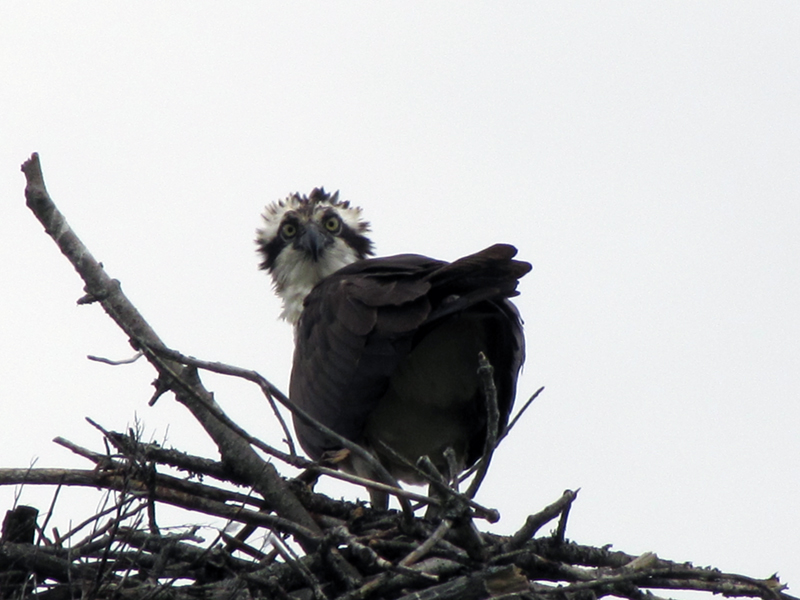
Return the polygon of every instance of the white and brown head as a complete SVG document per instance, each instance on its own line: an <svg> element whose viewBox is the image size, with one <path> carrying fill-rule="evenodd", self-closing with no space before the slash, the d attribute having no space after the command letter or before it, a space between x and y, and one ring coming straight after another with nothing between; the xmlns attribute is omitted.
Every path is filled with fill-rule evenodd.
<svg viewBox="0 0 800 600"><path fill-rule="evenodd" d="M370 229L368 222L362 219L360 208L338 199L338 192L327 194L323 188L316 188L306 197L296 193L267 206L263 216L264 224L257 232L256 242L262 258L260 267L271 274L276 292L284 302L281 317L292 323L296 323L303 309L303 301L313 287L323 279L346 265L374 254L372 241L365 235Z"/></svg>

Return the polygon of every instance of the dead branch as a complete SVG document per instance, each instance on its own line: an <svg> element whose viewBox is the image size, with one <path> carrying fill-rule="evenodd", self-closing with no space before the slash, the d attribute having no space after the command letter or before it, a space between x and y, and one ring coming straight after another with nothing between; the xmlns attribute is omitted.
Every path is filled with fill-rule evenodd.
<svg viewBox="0 0 800 600"><path fill-rule="evenodd" d="M168 389L174 392L177 399L189 409L216 443L224 462L232 471L253 484L262 496L267 506L308 530L319 532L313 520L287 487L273 465L261 459L248 443L225 426L217 416L222 412L209 393L202 385L193 370L163 359L147 349L165 347L162 341L124 294L118 281L110 278L100 264L69 226L65 218L56 207L46 189L38 155L34 153L21 167L27 181L25 195L29 207L84 281L86 294L83 302L99 302L106 312L128 336L134 350L142 350L159 373L158 380L163 388L156 391L162 393Z"/></svg>
<svg viewBox="0 0 800 600"><path fill-rule="evenodd" d="M195 358L186 356L174 350L162 347L152 349L155 353L182 364L206 370L220 374L242 378L257 384L272 405L274 413L280 415L274 405L276 400L304 421L327 436L335 440L344 448L357 454L369 464L375 472L381 475L385 485L397 497L406 516L410 517L412 513L410 506L397 481L374 456L363 448L332 430L313 418L293 403L276 387L257 372L217 362L202 361ZM270 454L291 464L294 453L291 458L258 440L254 439L243 431L235 424L229 423L230 427L238 432L249 441Z"/></svg>
<svg viewBox="0 0 800 600"><path fill-rule="evenodd" d="M484 354L480 352L478 373L487 407L487 432L483 454L477 465L476 472L465 494L469 499L474 498L488 471L491 459L498 443L499 427L499 410L497 402L497 391L494 381L493 373L494 369Z"/></svg>

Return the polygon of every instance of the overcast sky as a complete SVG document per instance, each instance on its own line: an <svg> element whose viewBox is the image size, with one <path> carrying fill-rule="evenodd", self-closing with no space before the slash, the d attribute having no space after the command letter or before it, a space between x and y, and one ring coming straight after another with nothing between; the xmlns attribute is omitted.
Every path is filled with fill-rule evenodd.
<svg viewBox="0 0 800 600"><path fill-rule="evenodd" d="M188 354L255 369L286 390L292 350L291 333L254 252L253 236L265 203L323 185L366 209L379 255L411 251L451 260L497 242L511 242L535 268L523 281L517 302L526 323L528 359L519 387L518 406L542 384L547 388L499 452L479 500L502 511L503 520L491 530L507 533L568 488L582 490L570 515L570 539L765 577L777 571L795 595L800 591L800 272L800 4L792 2L528 3L4 2L0 10L0 404L0 467L90 467L51 441L57 434L100 451L102 443L84 416L118 431L140 418L148 437L215 458L215 450L186 411L167 396L149 409L153 371L146 363L116 368L86 361L87 353L121 359L133 354L124 336L97 306L75 307L83 284L24 205L21 164L34 150L40 153L48 189L70 224L168 344ZM205 376L223 408L253 433L276 444L281 437L266 405L252 385ZM65 493L55 524L90 514L98 493ZM45 511L53 491L25 488L21 500ZM0 488L0 513L13 503L13 490ZM354 497L354 488L330 488Z"/></svg>

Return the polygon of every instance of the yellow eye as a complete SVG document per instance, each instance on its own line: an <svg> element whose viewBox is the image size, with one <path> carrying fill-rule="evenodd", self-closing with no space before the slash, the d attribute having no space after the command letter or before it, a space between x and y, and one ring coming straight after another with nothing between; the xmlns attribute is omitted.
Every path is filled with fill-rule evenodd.
<svg viewBox="0 0 800 600"><path fill-rule="evenodd" d="M294 224L290 223L285 223L281 228L281 233L284 238L290 238L295 236L297 232L297 228Z"/></svg>
<svg viewBox="0 0 800 600"><path fill-rule="evenodd" d="M332 233L337 233L341 225L338 217L333 217L329 217L324 223L326 230Z"/></svg>

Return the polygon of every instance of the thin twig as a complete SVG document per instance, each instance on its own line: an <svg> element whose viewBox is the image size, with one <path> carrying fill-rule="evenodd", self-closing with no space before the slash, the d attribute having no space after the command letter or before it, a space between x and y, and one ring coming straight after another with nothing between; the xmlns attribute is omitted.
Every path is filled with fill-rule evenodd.
<svg viewBox="0 0 800 600"><path fill-rule="evenodd" d="M126 505L131 505L130 511L125 516L129 518L144 510L145 506L138 502L138 498L131 496L127 496L111 506L100 511L96 514L80 523L68 531L58 539L62 544L83 529L90 525L94 525L95 529L87 537L75 544L75 547L81 547L88 544L93 540L105 534L111 526L111 521L104 526L97 527L97 525L103 517L118 511L122 507Z"/></svg>
<svg viewBox="0 0 800 600"><path fill-rule="evenodd" d="M161 346L152 348L153 352L170 360L220 374L242 378L258 384L265 395L273 397L281 404L302 420L365 460L377 475L395 489L400 487L397 481L379 461L368 451L358 444L342 436L324 425L312 417L306 412L298 407L272 384L257 372L217 362L209 362L186 356L176 351ZM409 518L414 515L410 505L402 495L396 495L405 514Z"/></svg>
<svg viewBox="0 0 800 600"><path fill-rule="evenodd" d="M50 543L46 536L47 527L54 513L57 500L63 487L61 484L57 485L47 511L45 514L45 519L41 526L37 527L39 534L39 538L37 545L43 542L47 544Z"/></svg>
<svg viewBox="0 0 800 600"><path fill-rule="evenodd" d="M501 434L498 439L498 443L504 439L518 422L530 406L544 390L545 386L542 386L532 395L520 409Z"/></svg>
<svg viewBox="0 0 800 600"><path fill-rule="evenodd" d="M271 532L269 536L269 542L283 559L287 565L296 570L307 583L311 585L315 598L325 599L327 596L322 589L320 583L314 575L291 548L278 536Z"/></svg>
<svg viewBox="0 0 800 600"><path fill-rule="evenodd" d="M139 360L143 356L144 356L143 352L139 351L134 356L127 359L115 360L117 361L106 358L92 355L87 355L87 359L93 361L115 366L131 364Z"/></svg>
<svg viewBox="0 0 800 600"><path fill-rule="evenodd" d="M418 464L414 464L382 441L377 440L381 450L390 455L392 459L412 470L443 496L449 496L468 506L474 510L474 516L484 519L491 523L497 522L500 516L496 509L485 507L458 491L457 487L450 487L427 456L421 457ZM429 504L442 507L444 500L430 495L423 498L415 498L407 496L411 499L422 500L420 505ZM422 466L430 470L425 470Z"/></svg>

